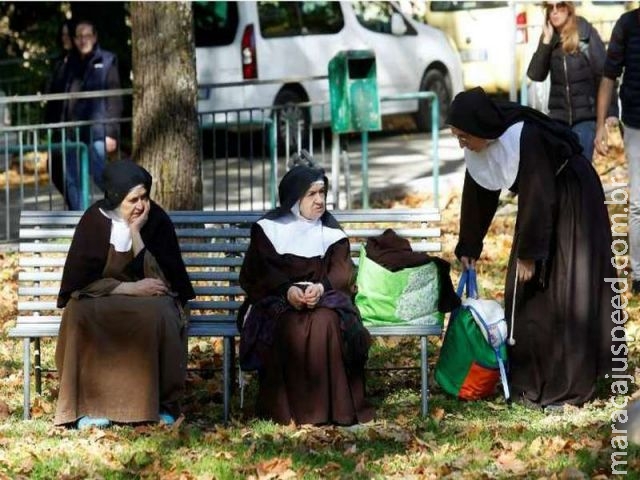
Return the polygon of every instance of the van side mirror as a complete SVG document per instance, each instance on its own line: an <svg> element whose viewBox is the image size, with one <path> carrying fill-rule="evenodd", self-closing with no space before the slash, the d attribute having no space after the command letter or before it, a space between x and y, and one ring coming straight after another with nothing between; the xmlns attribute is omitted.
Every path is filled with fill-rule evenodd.
<svg viewBox="0 0 640 480"><path fill-rule="evenodd" d="M399 14L400 13L394 12L391 17L391 33L398 36L406 34L407 28L404 18Z"/></svg>

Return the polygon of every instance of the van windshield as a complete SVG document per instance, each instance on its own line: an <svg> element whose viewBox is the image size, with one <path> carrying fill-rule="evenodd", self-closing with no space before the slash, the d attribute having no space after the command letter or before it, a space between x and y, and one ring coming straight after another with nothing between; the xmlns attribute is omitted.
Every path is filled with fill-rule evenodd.
<svg viewBox="0 0 640 480"><path fill-rule="evenodd" d="M193 5L194 31L195 43L196 47L205 47L230 45L234 40L238 26L239 19L237 2L218 1L214 2L200 1L195 1Z"/></svg>
<svg viewBox="0 0 640 480"><path fill-rule="evenodd" d="M479 9L499 8L508 6L508 1L432 1L430 4L430 11L447 12Z"/></svg>

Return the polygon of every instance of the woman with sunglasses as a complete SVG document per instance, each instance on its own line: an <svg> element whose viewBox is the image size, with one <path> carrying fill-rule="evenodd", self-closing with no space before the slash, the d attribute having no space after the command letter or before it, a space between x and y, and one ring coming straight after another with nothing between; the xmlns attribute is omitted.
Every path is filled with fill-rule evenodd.
<svg viewBox="0 0 640 480"><path fill-rule="evenodd" d="M597 92L601 80L606 53L605 47L596 29L584 18L576 15L574 2L544 2L545 18L542 35L537 49L533 55L528 68L527 75L533 81L544 81L550 74L550 89L548 105L549 115L553 118L567 123L577 135L585 157L592 161L593 151L593 142L595 137ZM617 98L612 98L607 117L618 117Z"/></svg>

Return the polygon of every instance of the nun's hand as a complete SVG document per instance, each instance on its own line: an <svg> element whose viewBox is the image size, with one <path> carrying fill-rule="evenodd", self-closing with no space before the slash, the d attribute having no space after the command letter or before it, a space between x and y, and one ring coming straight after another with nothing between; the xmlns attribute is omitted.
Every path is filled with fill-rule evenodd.
<svg viewBox="0 0 640 480"><path fill-rule="evenodd" d="M287 300L296 310L300 310L306 306L306 303L303 291L298 286L292 285L287 292Z"/></svg>
<svg viewBox="0 0 640 480"><path fill-rule="evenodd" d="M465 256L461 256L460 258L461 264L462 262L463 271L465 271L469 269L475 269L476 263L476 259L469 257Z"/></svg>
<svg viewBox="0 0 640 480"><path fill-rule="evenodd" d="M142 207L142 211L138 214L133 216L130 221L130 229L136 232L139 232L146 223L148 219L150 208L150 203L149 199L141 200Z"/></svg>
<svg viewBox="0 0 640 480"><path fill-rule="evenodd" d="M517 259L517 266L518 280L520 283L528 281L532 278L535 272L535 261L531 260Z"/></svg>
<svg viewBox="0 0 640 480"><path fill-rule="evenodd" d="M156 278L146 278L133 282L123 282L110 292L113 295L117 294L135 296L159 296L168 294L168 287L160 280Z"/></svg>
<svg viewBox="0 0 640 480"><path fill-rule="evenodd" d="M307 307L311 308L315 308L320 299L324 292L324 286L320 283L310 285L305 291L304 294L305 300Z"/></svg>

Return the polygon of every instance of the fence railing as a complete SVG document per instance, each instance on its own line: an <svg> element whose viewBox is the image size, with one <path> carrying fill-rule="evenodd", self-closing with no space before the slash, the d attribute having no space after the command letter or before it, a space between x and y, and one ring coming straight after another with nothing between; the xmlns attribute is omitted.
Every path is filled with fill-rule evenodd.
<svg viewBox="0 0 640 480"><path fill-rule="evenodd" d="M330 132L330 110L327 102L307 102L295 104L198 113L201 131L200 151L204 209L229 210L265 210L277 204L277 181L286 170L291 154L306 148L326 170L333 183L328 202L330 207L339 209L339 193L346 190L350 197L360 194L363 206L367 205L369 193L368 176L368 158L366 142L361 157L340 158L340 139ZM102 193L92 180L92 169L86 144L75 140L81 137L79 132L96 122L40 123L37 114L30 123L0 127L0 242L13 241L17 238L20 209L50 210L65 209L64 188L60 192L54 183L53 172L61 171L62 179L66 178L69 162L69 152L75 152L76 168L82 172L82 190L83 206L101 198ZM35 95L0 98L0 105L13 109L29 104L43 107L47 101L115 95L131 96L131 89L117 91L87 92L68 94ZM107 121L117 124L119 132L118 150L110 158L129 158L131 149L131 115ZM439 122L436 97L430 91L380 99L386 101L426 99L432 103L432 124L437 126ZM432 132L431 153L425 151L425 174L429 163L433 161L434 191L437 199L438 151L438 131L436 127ZM291 108L299 109L304 115L291 116ZM359 169L349 167L355 160ZM296 118L305 120L293 123ZM35 108L24 109L34 112Z"/></svg>

